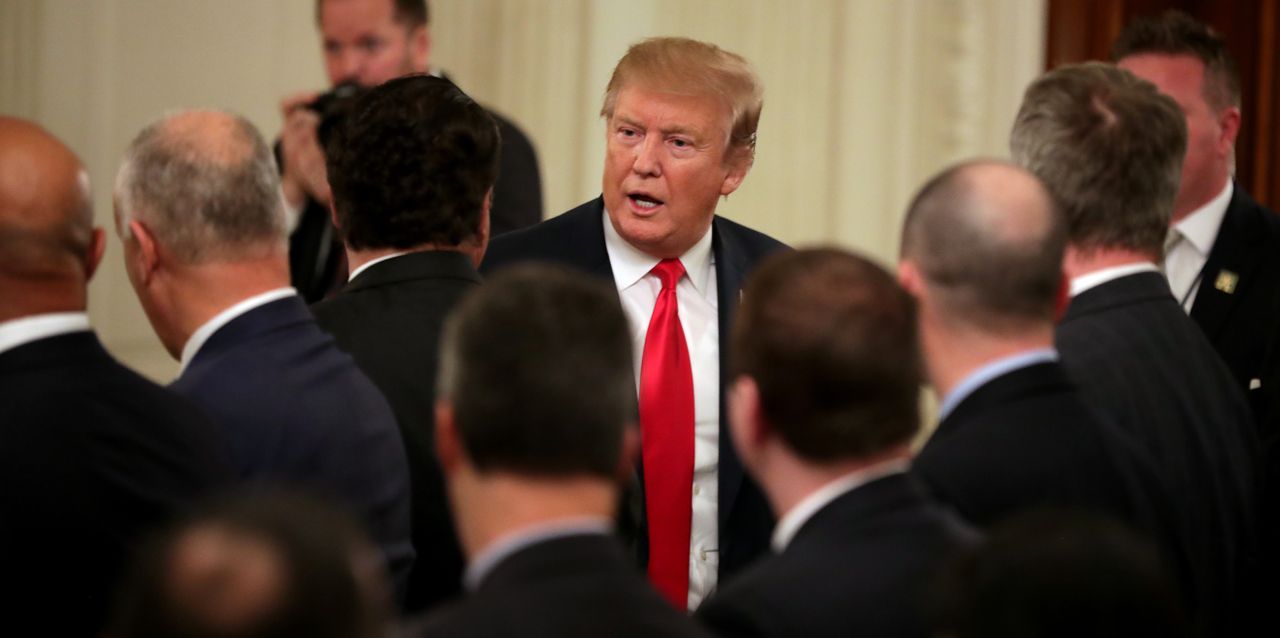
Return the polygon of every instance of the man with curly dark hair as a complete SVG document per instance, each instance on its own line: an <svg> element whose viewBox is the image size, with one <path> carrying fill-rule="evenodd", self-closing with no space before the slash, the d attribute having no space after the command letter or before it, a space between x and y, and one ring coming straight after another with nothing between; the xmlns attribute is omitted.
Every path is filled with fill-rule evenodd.
<svg viewBox="0 0 1280 638"><path fill-rule="evenodd" d="M421 610L458 592L463 565L462 553L452 527L433 444L433 407L439 336L443 320L459 299L481 282L475 268L484 254L489 234L489 217L500 143L497 125L485 110L449 81L421 74L395 79L362 96L326 148L335 226L343 240L351 270L350 281L340 294L313 307L317 319L386 395L396 415L408 453L412 487L412 540L421 553L411 575L406 605L411 610Z"/></svg>

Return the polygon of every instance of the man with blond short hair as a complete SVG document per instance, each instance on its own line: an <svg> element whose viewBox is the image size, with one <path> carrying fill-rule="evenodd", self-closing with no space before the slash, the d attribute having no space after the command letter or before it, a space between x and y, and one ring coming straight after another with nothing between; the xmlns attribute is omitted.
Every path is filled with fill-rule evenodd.
<svg viewBox="0 0 1280 638"><path fill-rule="evenodd" d="M638 498L622 514L638 518L637 553L655 585L675 606L694 608L716 585L766 549L773 517L757 486L745 476L722 425L726 341L743 280L761 258L785 246L773 239L716 215L717 203L739 187L752 167L763 89L746 59L710 44L682 38L653 38L632 46L613 71L601 113L606 122L606 152L602 196L535 227L494 239L482 268L491 272L520 261L555 261L614 283L632 327L643 446Z"/></svg>

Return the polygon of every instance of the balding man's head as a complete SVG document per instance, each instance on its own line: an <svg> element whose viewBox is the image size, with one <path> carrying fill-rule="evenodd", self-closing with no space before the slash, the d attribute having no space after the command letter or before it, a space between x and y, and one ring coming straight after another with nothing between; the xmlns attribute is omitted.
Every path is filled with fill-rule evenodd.
<svg viewBox="0 0 1280 638"><path fill-rule="evenodd" d="M170 115L146 127L130 144L116 179L116 203L121 235L129 236L129 222L138 219L175 258L190 263L255 259L283 249L287 232L276 167L270 149L252 124L240 116L218 111L196 110Z"/></svg>
<svg viewBox="0 0 1280 638"><path fill-rule="evenodd" d="M974 161L955 166L934 177L920 191L909 208L904 225L901 260L912 263L945 317L988 331L1016 330L1026 326L1052 323L1063 279L1062 261L1066 238L1065 225L1054 209L1049 195L1035 176L1010 164L992 161Z"/></svg>
<svg viewBox="0 0 1280 638"><path fill-rule="evenodd" d="M97 266L102 250L101 235L93 230L88 177L81 163L71 150L39 126L21 119L0 116L0 319L55 310L84 309L84 284Z"/></svg>

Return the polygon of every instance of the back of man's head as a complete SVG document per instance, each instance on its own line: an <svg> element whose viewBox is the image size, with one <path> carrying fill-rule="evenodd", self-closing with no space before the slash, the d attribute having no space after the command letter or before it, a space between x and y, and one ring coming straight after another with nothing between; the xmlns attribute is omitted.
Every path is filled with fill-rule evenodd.
<svg viewBox="0 0 1280 638"><path fill-rule="evenodd" d="M1178 186L1187 137L1186 122L1177 104L1149 83L1107 63L1089 63L1061 67L1040 77L1028 87L1011 133L1010 147L1015 161L1041 178L1066 220L1070 244L1081 250L1124 249L1160 257Z"/></svg>
<svg viewBox="0 0 1280 638"><path fill-rule="evenodd" d="M1037 177L1019 168L1002 162L980 160L959 164L934 177L921 189L909 207L904 224L900 258L914 265L942 319L990 334L1019 331L1027 327L1048 325L1054 321L1059 293L1063 281L1062 262L1066 239L1065 226Z"/></svg>
<svg viewBox="0 0 1280 638"><path fill-rule="evenodd" d="M790 449L806 460L819 464L870 458L911 441L919 426L918 394L921 377L913 300L884 269L861 257L835 249L810 249L773 255L752 275L744 292L732 335L732 362L735 376L747 375L757 382L762 412L770 426Z"/></svg>
<svg viewBox="0 0 1280 638"><path fill-rule="evenodd" d="M135 219L146 225L157 241L165 246L175 259L191 264L256 259L284 250L287 232L278 174L272 152L254 126L241 116L221 111L193 110L169 115L143 129L129 146L117 176L116 195L122 235L129 236L128 221Z"/></svg>
<svg viewBox="0 0 1280 638"><path fill-rule="evenodd" d="M0 320L41 311L40 307L24 308L26 301L33 301L31 287L80 289L97 264L92 249L94 236L88 178L78 158L64 145L38 125L18 118L0 116Z"/></svg>
<svg viewBox="0 0 1280 638"><path fill-rule="evenodd" d="M479 472L507 472L545 478L564 478L584 475L612 479L618 474L626 425L634 419L635 400L630 333L615 291L603 284L557 267L530 265L505 270L463 301L447 322L443 338L438 397L452 405L458 434L468 459Z"/></svg>
<svg viewBox="0 0 1280 638"><path fill-rule="evenodd" d="M1158 15L1140 18L1128 24L1112 46L1111 59L1116 62L1128 57L1147 54L1184 55L1198 59L1205 67L1205 81L1202 88L1205 100L1216 110L1240 105L1240 82L1236 65L1221 35L1207 25L1179 10L1170 10Z"/></svg>
<svg viewBox="0 0 1280 638"><path fill-rule="evenodd" d="M390 592L380 558L354 520L324 503L299 493L269 490L230 496L209 505L189 519L156 539L145 549L119 599L112 634L122 638L374 638L388 634Z"/></svg>
<svg viewBox="0 0 1280 638"><path fill-rule="evenodd" d="M480 106L448 80L422 75L393 79L361 96L326 148L327 168L338 224L346 244L353 249L409 249L425 245L452 247L483 236L481 224L488 197L496 178L500 138L494 119Z"/></svg>

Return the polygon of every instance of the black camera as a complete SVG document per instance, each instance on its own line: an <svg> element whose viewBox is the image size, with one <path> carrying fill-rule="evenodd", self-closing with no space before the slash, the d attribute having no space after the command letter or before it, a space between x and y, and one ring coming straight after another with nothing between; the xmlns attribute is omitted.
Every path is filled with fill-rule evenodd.
<svg viewBox="0 0 1280 638"><path fill-rule="evenodd" d="M319 115L320 121L317 130L317 137L321 147L325 148L333 131L345 121L346 116L350 113L357 98L365 93L366 89L352 82L344 82L334 87L329 91L320 95L305 107Z"/></svg>

